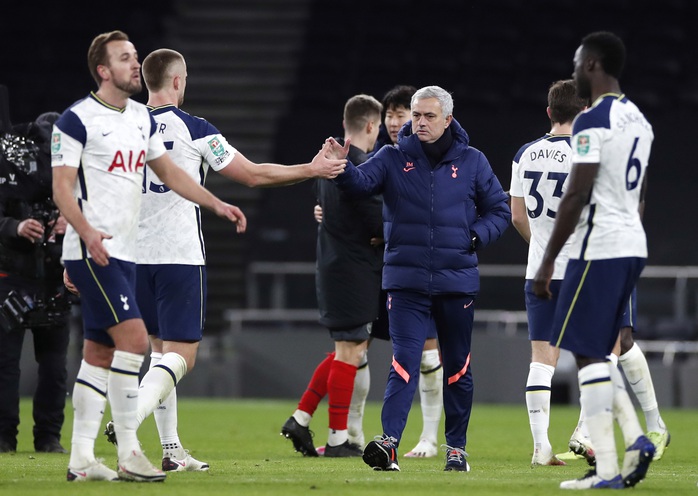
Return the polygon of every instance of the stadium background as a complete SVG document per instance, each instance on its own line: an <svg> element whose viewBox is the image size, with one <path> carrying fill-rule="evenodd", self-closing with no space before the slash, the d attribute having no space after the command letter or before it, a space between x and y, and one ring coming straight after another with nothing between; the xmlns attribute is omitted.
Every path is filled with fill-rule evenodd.
<svg viewBox="0 0 698 496"><path fill-rule="evenodd" d="M545 112L547 86L554 80L571 77L573 53L585 33L601 29L612 30L625 40L629 56L621 82L624 92L640 106L654 127L656 139L649 168L650 185L645 219L650 251L649 265L698 265L696 209L692 194L698 179L694 150L695 118L698 103L698 3L688 0L592 0L581 2L570 0L434 0L429 2L374 0L157 0L142 2L128 0L108 5L79 0L36 7L27 1L0 16L0 83L8 85L12 122L25 122L48 110L60 111L95 88L86 66L86 48L97 33L119 28L128 33L142 57L154 49L167 46L181 51L188 60L189 74L185 111L208 118L229 140L252 160L297 163L309 160L328 135L341 135L342 104L355 93L369 93L379 98L395 84L439 85L454 93L455 116L471 136L471 144L485 153L506 190L509 183L511 158L522 144L549 130ZM310 182L283 189L251 190L222 181L211 174L207 185L221 196L243 207L251 222L247 235L231 237L227 225L208 215L204 222L209 261L209 305L207 330L212 356L231 345L225 311L250 305L245 285L251 261L313 262L315 246L314 201ZM672 278L640 285L640 312L647 336L665 339L696 339L696 279L687 280L686 305L681 315L676 315ZM521 278L484 278L480 308L522 311ZM524 264L527 246L511 228L502 239L481 254L481 264ZM313 279L307 275L287 278L285 308L313 308L315 304ZM277 327L249 339L264 349L284 353L283 330ZM270 306L269 287L262 287L260 306ZM318 336L318 329L302 328L295 335ZM680 402L680 386L675 384L671 402ZM525 345L525 335L517 330L515 346ZM328 339L314 340L322 350L332 346ZM678 373L674 367L666 373L674 381ZM308 377L304 368L293 379ZM145 102L145 90L134 98ZM319 351L303 345L308 354Z"/></svg>

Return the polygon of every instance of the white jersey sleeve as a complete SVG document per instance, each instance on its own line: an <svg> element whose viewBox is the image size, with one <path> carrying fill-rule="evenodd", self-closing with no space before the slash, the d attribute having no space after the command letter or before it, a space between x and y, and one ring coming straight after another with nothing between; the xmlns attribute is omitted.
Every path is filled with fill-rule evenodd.
<svg viewBox="0 0 698 496"><path fill-rule="evenodd" d="M526 206L531 234L529 245L526 279L533 279L541 263L554 226L555 218L560 199L564 193L571 165L571 149L568 135L548 135L525 145L517 152L512 164L512 176L510 194L516 197L523 197ZM563 279L569 255L569 249L573 238L570 238L556 258L553 279Z"/></svg>
<svg viewBox="0 0 698 496"><path fill-rule="evenodd" d="M577 229L575 242L571 253L572 257L587 260L633 257L647 258L646 237L638 210L642 184L646 171L652 143L654 137L652 127L636 106L623 95L608 94L600 97L591 108L580 114L575 120L573 128L574 134L572 142L573 163L580 167L586 164L599 164L599 168L592 190L589 203L584 208Z"/></svg>
<svg viewBox="0 0 698 496"><path fill-rule="evenodd" d="M138 264L172 264L205 265L205 249L202 231L200 207L167 188L150 168L146 167L142 191L143 197L138 230ZM157 132L161 137L173 161L198 183L203 186L209 167L219 170L229 165L237 152L226 140L215 127L205 120L188 114L172 105L150 109L157 124Z"/></svg>
<svg viewBox="0 0 698 496"><path fill-rule="evenodd" d="M94 93L76 103L63 113L54 125L51 145L52 167L66 166L78 168L78 176L75 187L75 196L83 214L91 226L112 236L102 242L112 257L129 262L136 262L136 241L141 195L141 187L146 160L159 157L166 151L160 137L155 134L155 123L145 106L130 99L123 109L114 107L101 100ZM74 229L69 225L64 238L63 260L79 260L90 256Z"/></svg>

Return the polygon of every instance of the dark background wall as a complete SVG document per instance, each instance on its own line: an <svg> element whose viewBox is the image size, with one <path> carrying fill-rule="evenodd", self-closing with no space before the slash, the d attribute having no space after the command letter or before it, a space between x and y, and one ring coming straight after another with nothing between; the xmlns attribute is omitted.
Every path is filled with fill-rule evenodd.
<svg viewBox="0 0 698 496"><path fill-rule="evenodd" d="M12 2L12 9L4 8L0 20L0 83L8 86L11 101L10 116L14 123L31 121L40 113L48 111L61 112L71 104L92 90L96 90L96 85L87 68L87 50L93 37L103 32L120 29L129 34L143 57L153 50L161 47L165 25L172 14L172 0L150 0L146 2L127 0L112 4L76 0L74 1L37 4L33 2ZM144 102L146 97L144 92L135 98Z"/></svg>
<svg viewBox="0 0 698 496"><path fill-rule="evenodd" d="M339 2L317 2L294 103L278 132L277 159L292 162L308 158L327 134L341 134L342 104L354 93L365 92L380 97L395 84L439 85L454 93L455 116L471 136L471 144L485 153L506 190L509 185L511 159L520 146L550 129L545 112L547 88L554 80L571 77L573 54L585 34L598 29L612 30L624 39L629 53L621 88L641 107L654 127L656 137L649 170L650 186L646 215L652 264L698 264L697 235L690 213L698 211L690 200L692 185L698 184L698 172L690 146L697 126L692 122L698 106L698 3L687 1L654 2L613 0L585 1L451 1L423 2L403 1L399 10L389 1ZM309 185L303 197L300 188L268 191L267 222L283 230L289 216L304 221L305 228L288 227L288 237L298 249L289 255L304 260L313 249L312 220L308 214L313 201ZM525 263L525 248L512 228L501 241L482 253L482 262Z"/></svg>

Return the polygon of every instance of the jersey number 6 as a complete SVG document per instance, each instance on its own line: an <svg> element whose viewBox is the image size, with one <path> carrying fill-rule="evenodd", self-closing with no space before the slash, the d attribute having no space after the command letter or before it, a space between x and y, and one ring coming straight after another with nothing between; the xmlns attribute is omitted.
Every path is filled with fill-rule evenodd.
<svg viewBox="0 0 698 496"><path fill-rule="evenodd" d="M629 191L635 189L638 185L640 180L642 168L642 165L639 158L633 156L635 152L639 138L637 136L633 143L633 145L627 165L626 172L626 189Z"/></svg>

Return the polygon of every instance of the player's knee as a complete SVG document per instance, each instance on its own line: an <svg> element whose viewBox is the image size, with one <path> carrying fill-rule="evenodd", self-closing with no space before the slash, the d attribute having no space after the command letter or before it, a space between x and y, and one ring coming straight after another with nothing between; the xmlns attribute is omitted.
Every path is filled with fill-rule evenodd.
<svg viewBox="0 0 698 496"><path fill-rule="evenodd" d="M633 331L632 327L626 327L620 330L620 354L622 355L629 351L633 347L634 343L633 335Z"/></svg>
<svg viewBox="0 0 698 496"><path fill-rule="evenodd" d="M173 352L165 353L156 366L164 368L170 371L170 373L174 375L175 384L179 382L189 370L187 359L179 353Z"/></svg>
<svg viewBox="0 0 698 496"><path fill-rule="evenodd" d="M429 349L422 352L420 367L420 372L425 373L429 373L435 371L441 367L441 362L438 349Z"/></svg>
<svg viewBox="0 0 698 496"><path fill-rule="evenodd" d="M357 368L366 364L368 360L367 357L367 348L362 348L364 349L359 349L357 353L357 360L356 362Z"/></svg>
<svg viewBox="0 0 698 496"><path fill-rule="evenodd" d="M350 346L348 342L344 342L344 346L337 347L335 358L337 360L357 367L361 364L366 351L364 347L356 346L353 342Z"/></svg>
<svg viewBox="0 0 698 496"><path fill-rule="evenodd" d="M190 357L185 357L185 359L187 367L187 372L191 371L194 367L196 363L196 355L194 355Z"/></svg>

